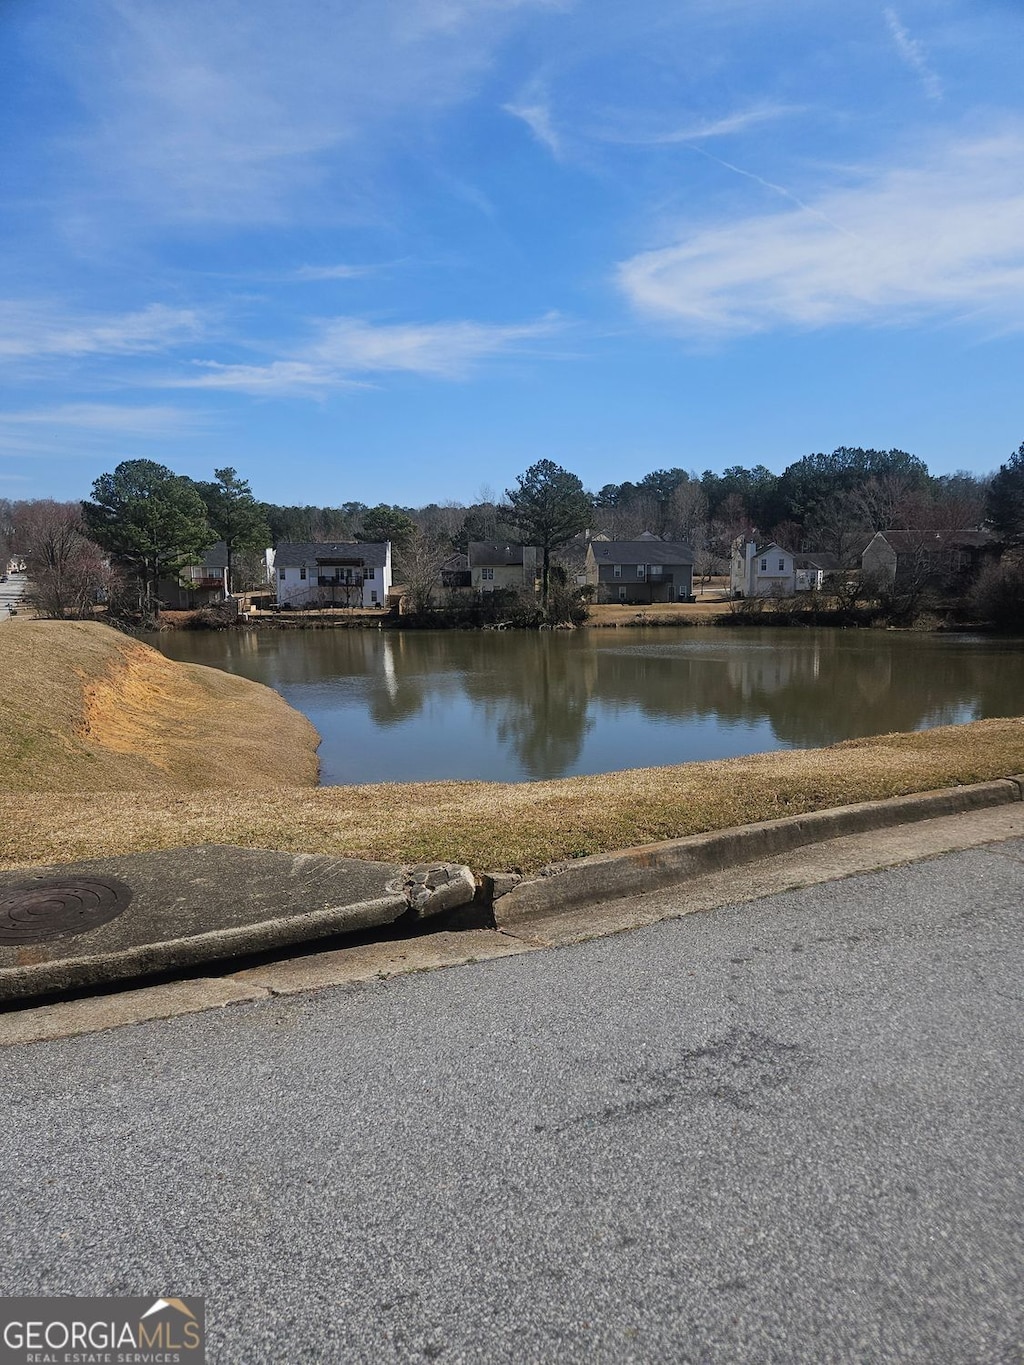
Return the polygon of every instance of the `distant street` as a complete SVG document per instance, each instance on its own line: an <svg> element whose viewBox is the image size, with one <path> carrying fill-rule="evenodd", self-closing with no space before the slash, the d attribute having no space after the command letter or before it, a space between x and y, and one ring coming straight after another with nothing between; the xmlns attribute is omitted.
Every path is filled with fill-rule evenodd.
<svg viewBox="0 0 1024 1365"><path fill-rule="evenodd" d="M4 582L0 582L0 623L10 619L12 607L17 610L22 604L22 600L27 588L27 580L24 574L10 574Z"/></svg>
<svg viewBox="0 0 1024 1365"><path fill-rule="evenodd" d="M1024 1220L1021 1215L1024 840L1015 840L686 918L587 944L0 1052L0 1169L5 1197L0 1246L3 1294L206 1294L212 1362L392 1361L940 1362L1020 1362L1024 1329Z"/></svg>

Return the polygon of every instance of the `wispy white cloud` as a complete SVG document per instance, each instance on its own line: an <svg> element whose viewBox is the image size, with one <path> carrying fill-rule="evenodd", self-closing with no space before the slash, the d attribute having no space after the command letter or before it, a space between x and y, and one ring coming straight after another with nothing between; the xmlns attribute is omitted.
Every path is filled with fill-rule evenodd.
<svg viewBox="0 0 1024 1365"><path fill-rule="evenodd" d="M211 415L164 404L149 405L83 402L14 411L0 415L0 456L17 459L95 459L101 451L105 458L115 451L131 453L155 444L175 440L211 428Z"/></svg>
<svg viewBox="0 0 1024 1365"><path fill-rule="evenodd" d="M72 429L103 434L137 435L146 437L175 436L204 422L200 415L168 405L124 405L100 403L70 403L48 408L14 411L0 415L0 428L43 428Z"/></svg>
<svg viewBox="0 0 1024 1365"><path fill-rule="evenodd" d="M1012 130L985 140L958 143L942 149L918 168L896 167L877 172L857 185L807 197L806 209L707 223L668 246L638 254L618 267L618 284L638 310L673 323L694 335L754 332L779 327L811 328L854 323L905 323L931 317L963 318L982 313L1019 327L1024 307L1024 132Z"/></svg>
<svg viewBox="0 0 1024 1365"><path fill-rule="evenodd" d="M452 379L462 378L480 361L516 348L527 342L550 336L560 326L556 317L550 316L537 322L507 325L460 321L441 323L374 326L357 319L338 319L327 326L321 339L312 349L313 358L341 371L351 373L378 373L388 371L405 371L427 376Z"/></svg>
<svg viewBox="0 0 1024 1365"><path fill-rule="evenodd" d="M306 265L295 270L291 278L301 282L316 282L362 278L373 273L374 267L346 264L337 264L320 266Z"/></svg>
<svg viewBox="0 0 1024 1365"><path fill-rule="evenodd" d="M688 144L731 135L757 125L802 113L804 106L776 103L763 103L707 120L697 120L672 129L650 132L607 129L593 135L604 141L632 145L665 145Z"/></svg>
<svg viewBox="0 0 1024 1365"><path fill-rule="evenodd" d="M551 316L532 323L507 325L460 321L443 323L375 325L353 318L338 318L322 324L315 340L290 355L264 364L228 364L207 360L194 361L190 373L167 376L160 382L165 386L241 392L257 396L317 396L340 388L366 387L370 376L400 372L451 380L465 378L481 361L522 349L524 344L551 336L559 327L558 318Z"/></svg>
<svg viewBox="0 0 1024 1365"><path fill-rule="evenodd" d="M158 381L163 387L211 390L242 393L258 397L293 396L320 396L331 390L366 386L341 374L334 373L327 367L300 360L278 360L263 364L232 364L209 360L195 360L188 373L167 376Z"/></svg>
<svg viewBox="0 0 1024 1365"><path fill-rule="evenodd" d="M519 11L558 8L548 0L324 0L296 8L292 0L125 0L107 0L66 16L47 33L52 58L76 89L86 121L74 146L76 184L87 186L99 213L112 203L131 204L161 222L284 223L326 198L359 220L373 211L361 199L371 192L365 181L398 120L414 117L419 127L475 91ZM343 198L333 193L330 181L346 186Z"/></svg>
<svg viewBox="0 0 1024 1365"><path fill-rule="evenodd" d="M884 15L887 25L901 59L918 75L927 98L936 101L942 100L943 88L941 80L929 65L924 48L919 40L912 38L894 8L885 8Z"/></svg>
<svg viewBox="0 0 1024 1365"><path fill-rule="evenodd" d="M563 153L562 141L554 126L550 110L546 102L535 100L530 103L508 103L503 106L504 111L524 122L538 142L547 148L555 157L560 159Z"/></svg>
<svg viewBox="0 0 1024 1365"><path fill-rule="evenodd" d="M51 303L34 304L22 301L0 301L0 355L13 359L49 356L126 355L159 352L196 338L202 331L202 320L198 311L154 304L135 312L107 316L74 314L60 311Z"/></svg>

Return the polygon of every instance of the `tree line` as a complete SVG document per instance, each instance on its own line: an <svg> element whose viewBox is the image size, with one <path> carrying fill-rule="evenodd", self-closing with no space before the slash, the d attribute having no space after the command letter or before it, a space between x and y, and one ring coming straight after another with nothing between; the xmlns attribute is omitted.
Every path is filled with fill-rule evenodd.
<svg viewBox="0 0 1024 1365"><path fill-rule="evenodd" d="M691 545L700 577L724 566L732 540L743 533L769 537L793 550L829 551L852 566L866 538L878 530L954 530L986 526L1010 548L1024 543L1024 443L992 477L963 472L934 477L921 459L906 452L846 447L806 456L775 475L763 465L697 473L671 467L589 493L579 477L547 459L533 464L501 498L484 489L474 504L432 503L419 507L351 501L327 506L281 505L259 500L233 467L217 468L211 481L197 481L149 460L127 460L95 480L91 499L81 503L0 500L0 564L14 552L26 559L41 609L54 616L82 614L97 597L120 601L144 616L157 610L158 581L175 577L216 541L226 544L229 580L234 591L256 586L262 581L263 550L284 541L393 541L397 580L406 584L415 600L427 601L444 562L474 541L521 541L541 548L544 601L559 573L559 553L575 568L568 546L586 528L614 539L634 539L644 532Z"/></svg>

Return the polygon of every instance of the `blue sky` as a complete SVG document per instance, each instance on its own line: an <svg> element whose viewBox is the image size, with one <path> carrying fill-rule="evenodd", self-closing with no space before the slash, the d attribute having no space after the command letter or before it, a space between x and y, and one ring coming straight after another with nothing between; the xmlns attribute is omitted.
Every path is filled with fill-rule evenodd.
<svg viewBox="0 0 1024 1365"><path fill-rule="evenodd" d="M838 444L906 448L937 472L993 470L1024 440L1024 113L1020 75L1024 10L1016 0L902 0L894 5L816 0L183 0L8 0L0 9L0 139L6 148L0 242L0 495L78 497L119 460L146 456L199 478L230 463L268 500L300 503L474 501L485 488L499 494L534 460L551 457L595 488L671 465L697 470L763 462L773 469Z"/></svg>

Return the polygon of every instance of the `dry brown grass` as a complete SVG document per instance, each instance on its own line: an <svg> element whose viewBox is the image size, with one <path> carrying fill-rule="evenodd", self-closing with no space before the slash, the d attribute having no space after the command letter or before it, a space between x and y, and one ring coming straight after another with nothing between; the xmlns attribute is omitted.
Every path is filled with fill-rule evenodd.
<svg viewBox="0 0 1024 1365"><path fill-rule="evenodd" d="M592 605L588 610L587 627L631 626L640 623L648 625L660 625L699 624L709 622L716 617L730 614L729 601L717 596L704 599L699 597L695 603L657 603L645 606L614 603Z"/></svg>
<svg viewBox="0 0 1024 1365"><path fill-rule="evenodd" d="M0 771L5 791L23 792L81 793L213 788L314 786L317 776L315 750L319 740L313 727L270 689L215 669L171 662L154 649L96 622L21 621L0 627Z"/></svg>
<svg viewBox="0 0 1024 1365"><path fill-rule="evenodd" d="M47 793L22 791L0 797L1 864L10 867L212 842L403 861L437 858L464 861L478 869L537 869L545 864L621 847L818 809L1024 772L1024 719L1006 719L846 742L823 750L777 752L730 760L526 784L448 782L312 789L275 787L265 767L238 780L236 790L210 793L163 789L101 790L102 784L53 783ZM190 742L209 752L206 727L218 721L208 709L201 724L193 716ZM255 687L209 669L190 670L247 689ZM162 772L156 761L167 752L151 745L147 778ZM108 717L112 706L102 691L95 703ZM115 726L107 731L125 744L126 735ZM107 749L122 763L129 756ZM156 700L147 694L143 710Z"/></svg>

